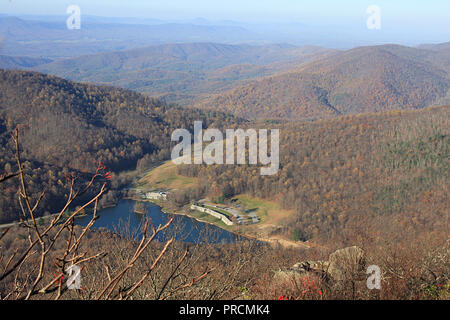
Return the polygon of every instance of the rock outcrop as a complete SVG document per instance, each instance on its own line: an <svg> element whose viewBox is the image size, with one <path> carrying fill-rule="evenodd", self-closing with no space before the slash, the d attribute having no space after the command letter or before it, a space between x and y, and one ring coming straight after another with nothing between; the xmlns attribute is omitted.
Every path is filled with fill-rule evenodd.
<svg viewBox="0 0 450 320"><path fill-rule="evenodd" d="M361 248L354 246L338 250L332 253L327 261L306 261L297 263L292 267L286 270L280 271L275 274L275 278L280 279L285 279L289 278L294 279L310 274L314 274L328 280L338 281L353 280L360 280L364 279L365 275L366 260L364 251Z"/></svg>
<svg viewBox="0 0 450 320"><path fill-rule="evenodd" d="M332 279L337 280L348 280L346 279L360 280L365 277L365 271L366 263L365 254L363 250L355 246L342 249L336 251L329 256L327 272Z"/></svg>

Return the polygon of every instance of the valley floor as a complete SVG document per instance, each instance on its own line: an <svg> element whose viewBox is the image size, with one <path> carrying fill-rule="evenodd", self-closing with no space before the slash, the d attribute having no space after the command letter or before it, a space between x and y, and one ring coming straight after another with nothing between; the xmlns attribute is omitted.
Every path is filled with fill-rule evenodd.
<svg viewBox="0 0 450 320"><path fill-rule="evenodd" d="M274 233L279 229L279 222L293 213L292 210L281 209L276 202L258 198L245 194L240 194L231 199L232 203L225 205L214 202L209 199L196 199L209 206L223 212L230 210L241 213L244 219L250 223L227 225L217 218L202 212L191 210L189 205L184 206L180 209L173 205L171 201L158 200L154 199L150 200L162 207L164 211L174 214L182 214L202 222L208 223L248 238L251 238L266 242L274 246L281 246L287 248L308 248L313 245L306 242L296 241ZM171 193L188 189L199 185L198 179L179 175L177 172L176 165L170 161L168 161L148 171L146 175L139 179L134 187L137 193L143 195L156 190ZM134 200L143 200L140 196ZM258 221L251 219L257 217Z"/></svg>

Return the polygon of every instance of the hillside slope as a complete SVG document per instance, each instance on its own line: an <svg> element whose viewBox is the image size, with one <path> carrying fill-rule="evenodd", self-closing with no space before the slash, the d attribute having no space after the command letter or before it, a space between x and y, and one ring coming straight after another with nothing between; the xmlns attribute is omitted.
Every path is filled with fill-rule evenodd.
<svg viewBox="0 0 450 320"><path fill-rule="evenodd" d="M47 188L48 193L42 207L44 211L50 211L64 199L61 195L65 180L64 175L70 172L89 173L94 169L94 161L101 161L110 170L117 173L135 169L138 162L143 160L147 166L170 157L171 144L170 136L173 130L180 128L192 128L194 120L202 120L206 126L212 124L216 127L226 126L237 121L230 116L216 112L210 112L187 110L174 106L170 106L158 100L150 98L128 90L81 84L33 72L0 70L0 172L14 172L15 164L9 132L19 125L21 137L22 153L29 175L34 181L32 194ZM13 181L3 184L0 199L0 223L15 217L18 211L12 204L16 203L16 190ZM52 201L58 194L59 201Z"/></svg>
<svg viewBox="0 0 450 320"><path fill-rule="evenodd" d="M46 64L50 63L53 60L43 58L23 57L16 57L10 56L0 55L0 68L3 69L25 69L34 67L39 65Z"/></svg>
<svg viewBox="0 0 450 320"><path fill-rule="evenodd" d="M450 56L448 50L429 50L390 45L370 47L362 47L330 54L321 59L306 63L284 74L266 78L211 98L197 106L228 111L247 118L281 118L292 119L328 117L340 114L349 114L365 112L376 112L397 109L421 108L436 103L444 104L450 102L450 81L449 74Z"/></svg>
<svg viewBox="0 0 450 320"><path fill-rule="evenodd" d="M188 44L176 44L160 45L125 51L105 53L55 61L35 68L38 71L63 77L71 80L118 86L139 91L152 96L163 96L172 101L188 104L195 98L203 94L211 94L223 92L237 86L250 79L255 79L265 76L272 75L276 72L288 70L294 66L334 51L317 47L296 47L288 45L269 45L263 46L241 45L232 45L212 43L190 43Z"/></svg>
<svg viewBox="0 0 450 320"><path fill-rule="evenodd" d="M259 176L259 167L254 165L217 166L197 165L178 166L176 174L196 179L200 191L203 187L204 193L199 195L188 190L184 192L187 197L208 197L212 199L224 198L228 201L241 194L277 202L282 209L295 211L264 231L269 236L276 234L296 240L329 243L338 240L350 245L356 241L382 241L385 235L405 242L405 238L417 239L421 236L440 236L447 241L448 227L445 222L450 212L448 202L450 139L450 105L413 110L391 111L372 114L351 115L315 121L299 121L251 124L255 128L280 128L280 168L277 174L270 176Z"/></svg>

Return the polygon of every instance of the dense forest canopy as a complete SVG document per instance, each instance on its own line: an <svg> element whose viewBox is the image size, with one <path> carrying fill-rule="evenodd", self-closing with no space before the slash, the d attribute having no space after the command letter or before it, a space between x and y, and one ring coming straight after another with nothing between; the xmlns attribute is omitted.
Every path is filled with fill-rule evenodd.
<svg viewBox="0 0 450 320"><path fill-rule="evenodd" d="M293 68L285 73L264 78L212 97L198 103L198 107L227 111L246 118L256 119L261 118L299 119L312 118L327 118L345 114L355 114L367 112L379 112L391 110L422 108L431 105L444 105L450 103L450 79L449 75L450 51L446 46L431 50L413 48L396 45L383 45L370 47L359 47L347 51L333 53Z"/></svg>
<svg viewBox="0 0 450 320"><path fill-rule="evenodd" d="M215 111L186 110L139 94L128 90L75 83L55 77L32 72L12 71L0 70L0 108L1 170L10 172L14 170L13 148L10 142L9 132L19 125L25 163L37 192L42 187L48 191L45 201L47 211L51 211L58 201L51 201L61 196L65 179L64 175L74 171L87 174L95 168L94 161L100 161L110 170L117 173L134 169L140 160L141 166L148 168L160 161L170 157L171 143L170 136L173 130L180 128L191 129L195 120L201 120L205 126L214 125L214 127L230 126L239 121L231 116ZM0 196L1 210L0 223L14 219L15 189L7 186Z"/></svg>
<svg viewBox="0 0 450 320"><path fill-rule="evenodd" d="M402 230L401 234L417 237L421 234L445 233L449 230L445 220L448 209L447 197L448 189L450 149L450 105L414 111L392 111L383 113L340 117L336 119L307 122L277 123L259 123L261 127L280 127L280 171L274 176L260 176L258 166L246 165L226 166L189 165L179 166L178 172L183 175L199 178L205 194L213 199L224 198L231 199L237 195L245 193L253 196L277 201L284 208L294 210L294 214L287 217L271 231L296 240L312 240L325 243L335 240L350 244L358 237L365 239L381 238L388 233Z"/></svg>
<svg viewBox="0 0 450 320"><path fill-rule="evenodd" d="M136 91L185 105L189 105L209 94L220 93L245 83L252 79L256 79L290 69L304 62L316 59L335 50L312 46L299 47L290 45L250 45L246 44L234 45L208 42L204 43L186 43L168 44L123 51L102 53L66 59L57 60L50 63L42 63L31 69L36 71L59 76L70 80L118 86Z"/></svg>
<svg viewBox="0 0 450 320"><path fill-rule="evenodd" d="M0 300L59 299L157 299L303 300L380 299L450 299L449 175L450 155L450 42L418 45L419 41L448 41L448 31L403 25L396 32L395 23L380 30L380 7L371 5L366 12L375 11L364 26L362 12L339 27L330 18L300 17L279 21L280 5L275 3L271 13L265 4L256 10L234 7L248 12L252 22L181 18L194 12L197 6L178 10L171 4L168 10L180 18L148 19L141 6L140 18L101 17L107 11L124 14L128 11L118 7L103 8L96 2L73 5L56 15L0 14ZM262 13L270 21L270 14L279 15L274 21L257 22ZM442 24L442 14L434 13L436 25ZM189 151L196 161L169 161L187 159ZM200 128L206 129L197 144ZM296 15L286 4L282 9Z"/></svg>

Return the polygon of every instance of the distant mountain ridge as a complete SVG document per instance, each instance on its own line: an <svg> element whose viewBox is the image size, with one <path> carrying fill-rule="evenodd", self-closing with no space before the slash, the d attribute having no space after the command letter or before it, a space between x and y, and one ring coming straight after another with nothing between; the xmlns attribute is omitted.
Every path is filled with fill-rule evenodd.
<svg viewBox="0 0 450 320"><path fill-rule="evenodd" d="M303 64L284 74L269 77L216 96L201 102L198 107L209 108L232 112L237 115L249 118L279 118L292 119L328 117L340 114L348 114L366 112L376 112L397 109L421 108L433 104L445 104L450 102L450 82L449 73L450 57L448 49L430 50L393 45L361 47L342 52L336 52L314 61Z"/></svg>
<svg viewBox="0 0 450 320"><path fill-rule="evenodd" d="M306 61L319 57L335 51L318 47L297 47L289 45L275 45L255 46L246 44L238 45L207 43L168 44L123 51L97 54L55 61L48 64L37 66L34 70L73 80L118 86L143 92L152 96L163 96L172 101L188 104L199 96L223 92L251 79L255 79L270 75L287 70Z"/></svg>
<svg viewBox="0 0 450 320"><path fill-rule="evenodd" d="M432 44L427 44L419 45L418 48L423 49L434 50L438 51L443 50L449 50L450 48L450 42L444 42L446 43Z"/></svg>
<svg viewBox="0 0 450 320"><path fill-rule="evenodd" d="M0 55L0 68L7 69L23 69L32 68L39 65L46 64L47 64L53 61L52 60L43 58L23 57L19 57Z"/></svg>
<svg viewBox="0 0 450 320"><path fill-rule="evenodd" d="M55 18L46 22L0 16L0 33L4 38L0 53L0 67L11 69L26 69L54 75L75 81L126 88L181 105L231 112L240 117L253 118L297 119L330 117L338 115L401 109L421 108L433 104L440 105L450 103L450 43L432 44L410 47L390 44L386 45L359 47L344 51L312 46L297 47L289 44L249 45L259 36L234 23L217 27L202 19L196 19L188 23L161 23L155 21L137 25L111 22L112 20L94 17L80 30L67 30L65 24ZM244 44L232 44L240 39L245 39ZM210 39L220 39L221 43L215 43Z"/></svg>
<svg viewBox="0 0 450 320"><path fill-rule="evenodd" d="M262 41L261 36L240 26L226 25L197 25L193 23L169 23L141 24L115 23L106 19L91 19L83 22L80 30L68 30L64 19L51 19L43 21L22 19L11 16L0 16L0 36L4 37L0 54L16 56L46 57L52 59L68 58L88 54L125 50L147 46L169 43L210 42L218 39L225 43L239 43L257 41Z"/></svg>

